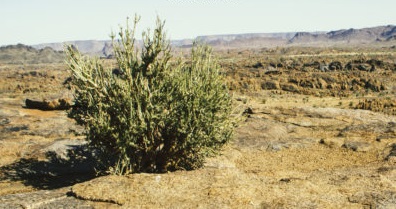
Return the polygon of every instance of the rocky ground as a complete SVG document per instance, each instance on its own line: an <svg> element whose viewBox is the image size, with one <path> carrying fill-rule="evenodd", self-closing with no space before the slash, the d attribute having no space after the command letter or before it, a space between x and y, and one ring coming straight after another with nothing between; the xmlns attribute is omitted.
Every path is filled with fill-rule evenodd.
<svg viewBox="0 0 396 209"><path fill-rule="evenodd" d="M396 117L393 110L395 106L395 55L388 55L362 58L358 55L314 56L299 58L287 54L281 58L260 52L245 54L241 52L235 56L224 53L221 62L235 94L235 105L245 110L247 116L237 129L232 143L226 146L221 155L207 160L205 167L194 171L181 171L163 174L134 174L127 176L96 176L92 159L86 151L82 128L75 125L64 111L46 111L24 108L26 98L39 100L71 97L63 83L67 78L65 67L59 64L44 69L40 66L0 66L0 74L3 80L0 88L0 208L396 208ZM341 70L319 69L336 61L340 62ZM345 70L349 62L355 67ZM293 61L299 64L291 68ZM236 58L231 61L227 56ZM380 62L369 61L374 59Z"/></svg>

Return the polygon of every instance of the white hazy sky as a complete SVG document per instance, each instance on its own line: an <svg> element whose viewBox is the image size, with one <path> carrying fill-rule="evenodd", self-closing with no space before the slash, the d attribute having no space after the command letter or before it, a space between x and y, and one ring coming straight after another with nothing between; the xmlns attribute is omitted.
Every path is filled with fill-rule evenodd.
<svg viewBox="0 0 396 209"><path fill-rule="evenodd" d="M158 14L166 23L167 36L173 39L194 38L200 35L250 33L313 31L327 31L339 29L359 28L383 25L396 24L396 0L0 0L0 46L19 43L28 44L48 43L75 40L100 40L109 39L110 31L118 31L118 26L124 24L127 16L132 17L136 14L141 16L137 38L141 38L140 34L143 29L155 27L155 19Z"/></svg>

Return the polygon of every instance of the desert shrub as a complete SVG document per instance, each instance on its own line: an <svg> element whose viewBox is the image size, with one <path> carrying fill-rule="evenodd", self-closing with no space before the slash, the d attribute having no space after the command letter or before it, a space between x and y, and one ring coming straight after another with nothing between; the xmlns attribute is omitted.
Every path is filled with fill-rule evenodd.
<svg viewBox="0 0 396 209"><path fill-rule="evenodd" d="M191 54L191 60L184 62L179 59L172 59L170 46L164 32L164 23L158 19L156 27L152 35L149 30L143 34L143 47L135 47L135 29L138 21L136 17L133 29L127 25L125 29L121 27L118 36L112 35L114 53L119 70L117 74L112 73L112 69L104 67L100 59L85 57L71 46L67 47L67 62L74 78L71 84L74 90L75 104L69 115L86 128L86 135L90 145L99 156L97 165L108 166L114 174L125 174L135 172L164 172L182 169L189 170L203 166L205 157L218 153L221 147L230 140L236 122L231 115L232 111L231 96L219 73L219 66L213 56L210 47L194 43Z"/></svg>

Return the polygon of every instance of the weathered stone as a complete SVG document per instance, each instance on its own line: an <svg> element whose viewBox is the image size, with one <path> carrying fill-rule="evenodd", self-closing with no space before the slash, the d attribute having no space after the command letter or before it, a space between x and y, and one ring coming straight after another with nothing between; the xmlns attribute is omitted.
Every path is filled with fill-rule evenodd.
<svg viewBox="0 0 396 209"><path fill-rule="evenodd" d="M343 146L344 144L344 140L346 139L339 137L335 138L329 138L321 139L321 143L326 145L332 148L338 148Z"/></svg>
<svg viewBox="0 0 396 209"><path fill-rule="evenodd" d="M43 190L39 191L26 193L12 194L8 195L0 196L0 209L21 208L65 208L74 208L89 209L94 207L90 202L82 200L77 199L74 197L68 196L64 190L54 190L50 191Z"/></svg>
<svg viewBox="0 0 396 209"><path fill-rule="evenodd" d="M342 146L348 149L350 149L354 151L361 152L366 152L372 149L372 147L370 143L355 141L350 141L352 142L347 142Z"/></svg>
<svg viewBox="0 0 396 209"><path fill-rule="evenodd" d="M45 152L51 152L55 153L57 157L64 160L68 160L70 156L68 156L71 151L78 149L83 146L87 144L87 141L79 140L64 139L60 139L55 141L50 145L41 150L41 152L47 153Z"/></svg>
<svg viewBox="0 0 396 209"><path fill-rule="evenodd" d="M45 204L47 204L53 201L54 201L66 198L65 192L61 192L51 191L42 190L40 191L27 193L13 194L8 195L0 196L0 208L39 208Z"/></svg>

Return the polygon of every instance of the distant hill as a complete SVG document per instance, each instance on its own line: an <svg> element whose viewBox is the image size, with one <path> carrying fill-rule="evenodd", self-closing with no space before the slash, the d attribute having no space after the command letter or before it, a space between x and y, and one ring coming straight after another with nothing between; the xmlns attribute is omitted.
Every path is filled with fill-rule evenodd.
<svg viewBox="0 0 396 209"><path fill-rule="evenodd" d="M344 29L327 32L299 32L277 33L259 33L235 34L199 36L195 39L213 46L218 49L237 48L258 48L284 46L352 46L363 44L380 44L384 45L391 44L395 45L396 39L396 26L391 25L382 26L358 29ZM39 62L54 59L58 59L59 53L56 51L62 51L65 44L71 44L77 47L81 52L102 57L106 57L111 56L112 52L111 40L83 40L81 41L73 41L58 43L47 43L32 46L38 53L48 47L50 47L55 50L52 52L47 49L47 55L39 59ZM184 39L182 40L172 40L171 45L175 48L188 48L192 46L194 39ZM31 53L33 49L25 49L27 54ZM3 53L1 59L7 58L7 53ZM141 46L142 42L138 40L137 44ZM35 59L32 59L28 62L34 62Z"/></svg>
<svg viewBox="0 0 396 209"><path fill-rule="evenodd" d="M236 48L241 47L246 48L270 47L279 46L287 44L288 40L294 36L295 32L290 33L259 33L237 34L217 35L203 36L199 36L195 39L204 42L215 47Z"/></svg>
<svg viewBox="0 0 396 209"><path fill-rule="evenodd" d="M111 45L111 41L109 40L83 40L79 41L70 41L58 43L47 43L35 45L32 46L37 49L41 49L46 47L50 47L58 51L63 51L65 45L73 45L77 47L79 51L84 52L82 53L90 54L95 55L93 54L102 55L103 53L102 51L106 45Z"/></svg>
<svg viewBox="0 0 396 209"><path fill-rule="evenodd" d="M295 35L294 31L293 33L262 33L240 34L217 35L203 36L199 36L195 39L213 46L213 47L224 48L235 48L242 47L247 48L256 47L273 47L283 45L288 43L286 42ZM101 57L106 57L112 54L112 48L110 40L88 40L84 41L71 41L59 43L48 43L33 45L33 47L37 49L41 49L45 47L50 47L56 50L63 50L65 44L70 44L76 46L82 53L100 56ZM182 39L180 40L171 40L171 45L175 48L188 48L192 46L194 39ZM142 45L142 41L137 41L137 45L140 46Z"/></svg>
<svg viewBox="0 0 396 209"><path fill-rule="evenodd" d="M56 50L60 51L64 50L64 46L67 45L72 45L76 46L79 51L85 54L96 55L100 57L106 57L112 54L112 41L110 40L83 40L79 41L70 41L58 43L45 43L31 46L37 49L41 49L46 47L50 47ZM172 40L171 43L172 46L176 47L191 46L193 41L192 39L185 39L181 40ZM142 42L138 40L136 45L141 46Z"/></svg>
<svg viewBox="0 0 396 209"><path fill-rule="evenodd" d="M396 26L390 25L386 26L381 26L368 28L356 29L345 29L333 31L326 33L315 34L309 33L296 33L294 37L288 42L291 44L307 44L311 45L328 43L337 44L364 44L377 42L390 41L393 39L392 37L396 36Z"/></svg>
<svg viewBox="0 0 396 209"><path fill-rule="evenodd" d="M46 47L41 49L37 49L30 46L28 46L21 44L16 45L12 45L0 47L0 64L28 64L51 63L58 63L64 61L64 53L60 51L55 50L50 47Z"/></svg>

